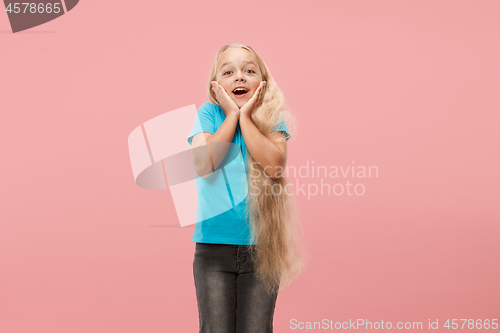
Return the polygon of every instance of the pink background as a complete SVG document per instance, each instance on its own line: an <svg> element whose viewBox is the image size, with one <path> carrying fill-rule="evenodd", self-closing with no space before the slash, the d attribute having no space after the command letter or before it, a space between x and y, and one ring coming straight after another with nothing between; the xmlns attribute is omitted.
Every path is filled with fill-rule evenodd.
<svg viewBox="0 0 500 333"><path fill-rule="evenodd" d="M447 319L500 319L499 220L499 129L500 50L498 42L500 1L311 1L197 2L82 1L68 15L26 31L12 35L6 13L0 13L2 154L0 248L0 332L197 332L198 316L192 269L194 245L191 241L193 228L180 228L169 190L143 190L134 183L126 140L132 130L154 116L188 105L206 103L205 85L214 55L222 44L240 42L252 46L267 63L298 120L298 133L289 144L288 165L299 167L308 163L328 166L377 165L380 177L360 180L367 188L364 196L298 196L298 201L311 258L306 271L278 296L274 321L275 332L292 332L290 320L347 322L363 318L372 322L422 322L425 332L429 321L439 320L440 331ZM326 179L331 185L345 179ZM319 178L304 181L319 184Z"/></svg>

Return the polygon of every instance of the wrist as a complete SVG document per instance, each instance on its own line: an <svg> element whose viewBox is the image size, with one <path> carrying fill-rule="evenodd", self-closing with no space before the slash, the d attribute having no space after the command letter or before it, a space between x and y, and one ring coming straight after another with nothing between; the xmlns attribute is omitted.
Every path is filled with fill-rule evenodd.
<svg viewBox="0 0 500 333"><path fill-rule="evenodd" d="M232 120L237 121L239 120L240 116L237 112L228 112L228 115L227 113L226 118L228 118Z"/></svg>
<svg viewBox="0 0 500 333"><path fill-rule="evenodd" d="M240 113L240 120L246 121L250 120L251 122L251 117L246 113Z"/></svg>
<svg viewBox="0 0 500 333"><path fill-rule="evenodd" d="M239 120L240 126L246 126L246 124L253 124L253 121L249 115L241 113L240 116Z"/></svg>

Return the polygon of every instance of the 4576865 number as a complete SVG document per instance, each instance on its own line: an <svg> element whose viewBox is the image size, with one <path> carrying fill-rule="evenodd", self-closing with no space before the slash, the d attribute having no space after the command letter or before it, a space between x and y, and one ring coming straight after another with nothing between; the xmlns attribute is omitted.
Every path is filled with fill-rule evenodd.
<svg viewBox="0 0 500 333"><path fill-rule="evenodd" d="M41 3L8 3L10 4L6 7L6 11L10 13L21 13L21 9L23 13L61 13L60 3L45 3L47 4ZM24 5L24 10L19 6L20 5Z"/></svg>

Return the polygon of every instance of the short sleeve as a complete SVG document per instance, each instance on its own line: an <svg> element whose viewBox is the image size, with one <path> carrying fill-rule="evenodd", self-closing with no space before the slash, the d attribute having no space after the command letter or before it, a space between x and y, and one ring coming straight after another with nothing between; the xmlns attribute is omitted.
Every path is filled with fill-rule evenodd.
<svg viewBox="0 0 500 333"><path fill-rule="evenodd" d="M272 131L282 131L285 136L287 142L291 137L291 134L290 134L288 129L285 123L283 121L277 125Z"/></svg>
<svg viewBox="0 0 500 333"><path fill-rule="evenodd" d="M216 132L215 124L214 109L211 104L207 102L202 105L198 110L194 126L187 140L190 145L192 145L192 141L194 136L195 135L202 132L207 132L213 134Z"/></svg>

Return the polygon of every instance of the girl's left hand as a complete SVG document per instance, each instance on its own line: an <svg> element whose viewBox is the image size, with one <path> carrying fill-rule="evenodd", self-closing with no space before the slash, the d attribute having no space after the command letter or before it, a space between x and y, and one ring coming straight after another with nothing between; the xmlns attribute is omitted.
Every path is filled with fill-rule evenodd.
<svg viewBox="0 0 500 333"><path fill-rule="evenodd" d="M252 97L241 107L240 112L240 116L245 116L250 117L255 108L260 102L263 96L262 90L266 84L266 82L262 81L257 89L254 93Z"/></svg>

